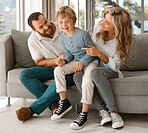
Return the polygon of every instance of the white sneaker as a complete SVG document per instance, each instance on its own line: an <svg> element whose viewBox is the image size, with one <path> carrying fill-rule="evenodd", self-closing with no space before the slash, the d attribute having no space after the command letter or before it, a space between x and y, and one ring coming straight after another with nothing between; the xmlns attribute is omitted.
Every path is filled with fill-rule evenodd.
<svg viewBox="0 0 148 133"><path fill-rule="evenodd" d="M124 123L121 117L118 113L114 113L114 112L109 115L111 115L112 123L112 128L115 128L113 129L118 128L125 126L124 125Z"/></svg>
<svg viewBox="0 0 148 133"><path fill-rule="evenodd" d="M106 110L101 110L99 113L99 114L102 118L101 123L101 125L104 125L110 122L111 122L111 118L109 114Z"/></svg>

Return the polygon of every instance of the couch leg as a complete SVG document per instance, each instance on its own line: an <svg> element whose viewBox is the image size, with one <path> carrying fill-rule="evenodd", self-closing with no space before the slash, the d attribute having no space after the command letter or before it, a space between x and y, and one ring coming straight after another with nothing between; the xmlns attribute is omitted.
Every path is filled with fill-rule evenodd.
<svg viewBox="0 0 148 133"><path fill-rule="evenodd" d="M8 107L11 106L10 101L10 97L8 97L8 104L7 105Z"/></svg>
<svg viewBox="0 0 148 133"><path fill-rule="evenodd" d="M75 112L77 113L81 112L79 110L79 104L75 104Z"/></svg>

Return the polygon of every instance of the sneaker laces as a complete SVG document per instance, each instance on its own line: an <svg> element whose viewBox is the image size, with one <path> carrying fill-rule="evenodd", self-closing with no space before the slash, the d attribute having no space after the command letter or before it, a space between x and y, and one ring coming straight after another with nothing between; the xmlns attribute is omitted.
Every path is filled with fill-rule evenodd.
<svg viewBox="0 0 148 133"><path fill-rule="evenodd" d="M78 123L79 124L80 124L85 116L86 115L82 112L83 113L80 113L78 117L74 122Z"/></svg>
<svg viewBox="0 0 148 133"><path fill-rule="evenodd" d="M63 100L60 100L59 103L58 110L57 108L56 112L58 115L61 111L63 107Z"/></svg>
<svg viewBox="0 0 148 133"><path fill-rule="evenodd" d="M99 113L99 114L102 118L103 119L107 117L109 117L109 115L107 111L103 110L102 109Z"/></svg>
<svg viewBox="0 0 148 133"><path fill-rule="evenodd" d="M121 119L119 115L115 113L111 113L112 122L115 123L121 121L120 119Z"/></svg>

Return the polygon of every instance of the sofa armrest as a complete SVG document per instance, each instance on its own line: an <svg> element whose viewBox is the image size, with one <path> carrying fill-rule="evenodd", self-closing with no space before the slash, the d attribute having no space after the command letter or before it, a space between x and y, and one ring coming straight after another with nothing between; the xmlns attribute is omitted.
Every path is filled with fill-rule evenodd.
<svg viewBox="0 0 148 133"><path fill-rule="evenodd" d="M14 49L12 40L11 35L6 35L1 38L0 39L0 95L7 96L6 91L7 93L6 89L7 75L7 73L8 71L14 68L15 64L15 60Z"/></svg>

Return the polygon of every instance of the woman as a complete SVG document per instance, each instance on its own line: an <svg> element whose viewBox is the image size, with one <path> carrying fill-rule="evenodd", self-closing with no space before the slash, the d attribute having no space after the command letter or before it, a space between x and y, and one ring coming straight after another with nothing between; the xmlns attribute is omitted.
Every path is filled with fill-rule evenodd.
<svg viewBox="0 0 148 133"><path fill-rule="evenodd" d="M86 51L88 55L96 57L96 56L99 57L100 61L100 67L98 67L92 70L91 74L95 85L96 85L97 89L94 95L94 104L96 107L100 112L100 116L102 116L101 125L104 125L112 121L112 128L119 128L124 126L124 123L121 117L118 113L113 94L111 86L109 82L109 79L113 78L122 77L124 77L123 76L119 69L120 69L120 65L123 64L125 58L129 53L132 47L132 31L131 18L129 14L125 9L118 7L114 7L109 9L104 13L104 16L103 18L100 22L95 25L93 33L92 38L96 46L97 47L91 46L88 47L90 48L84 48ZM79 90L81 91L81 84L82 72L77 72L74 76L74 80Z"/></svg>

